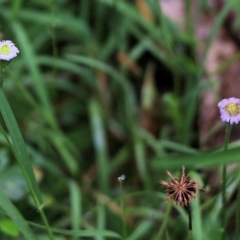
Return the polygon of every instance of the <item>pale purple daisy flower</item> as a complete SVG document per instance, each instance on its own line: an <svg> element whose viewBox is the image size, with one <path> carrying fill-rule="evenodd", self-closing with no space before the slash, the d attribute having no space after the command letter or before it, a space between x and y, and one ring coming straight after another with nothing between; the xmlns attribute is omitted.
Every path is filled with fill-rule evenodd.
<svg viewBox="0 0 240 240"><path fill-rule="evenodd" d="M232 124L236 124L240 122L240 99L232 97L230 98L221 100L218 104L218 106L220 110L220 116L223 122L226 122Z"/></svg>
<svg viewBox="0 0 240 240"><path fill-rule="evenodd" d="M4 41L0 41L0 60L4 60L8 61L16 57L19 52L18 48L10 41L8 40Z"/></svg>

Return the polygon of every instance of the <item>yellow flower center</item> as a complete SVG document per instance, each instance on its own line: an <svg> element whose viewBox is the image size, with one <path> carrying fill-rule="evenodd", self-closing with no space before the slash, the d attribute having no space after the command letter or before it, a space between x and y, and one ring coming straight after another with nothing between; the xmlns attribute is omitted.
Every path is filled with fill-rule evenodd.
<svg viewBox="0 0 240 240"><path fill-rule="evenodd" d="M11 49L8 45L3 45L0 49L0 54L8 55L10 53Z"/></svg>
<svg viewBox="0 0 240 240"><path fill-rule="evenodd" d="M230 116L238 116L236 115L240 114L240 105L237 103L230 103L225 106L225 110L227 111Z"/></svg>

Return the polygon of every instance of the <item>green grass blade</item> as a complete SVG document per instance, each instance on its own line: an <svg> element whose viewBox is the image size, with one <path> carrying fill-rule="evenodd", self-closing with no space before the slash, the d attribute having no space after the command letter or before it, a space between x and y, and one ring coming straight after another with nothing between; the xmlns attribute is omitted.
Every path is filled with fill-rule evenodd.
<svg viewBox="0 0 240 240"><path fill-rule="evenodd" d="M199 240L204 239L203 236L204 230L202 226L202 220L200 212L200 203L198 197L192 202L192 212L193 224L193 228L192 232L193 238L195 240Z"/></svg>
<svg viewBox="0 0 240 240"><path fill-rule="evenodd" d="M119 234L112 231L106 230L93 230L95 229L87 230L77 230L79 231L71 230L64 230L56 228L51 228L52 232L57 233L55 234L60 234L68 236L89 237L97 237L95 236L103 237L107 237L117 239L121 239L121 237ZM44 226L40 225L35 223L29 222L29 224L39 229L44 229Z"/></svg>
<svg viewBox="0 0 240 240"><path fill-rule="evenodd" d="M49 139L50 139L54 147L56 148L63 158L64 161L68 168L73 174L77 173L79 168L77 163L76 161L69 150L66 147L66 146L68 142L62 135L61 133L55 131L53 134L49 135Z"/></svg>
<svg viewBox="0 0 240 240"><path fill-rule="evenodd" d="M81 221L81 193L79 187L74 181L70 181L69 184L70 195L71 205L71 215L72 229L76 231L80 229ZM80 238L76 236L74 236L73 235L72 240L79 240Z"/></svg>
<svg viewBox="0 0 240 240"><path fill-rule="evenodd" d="M25 240L32 240L37 239L33 232L32 231L29 227L25 220L22 216L18 210L12 203L3 193L0 189L0 206L5 212L14 222L18 228L19 230L23 235Z"/></svg>
<svg viewBox="0 0 240 240"><path fill-rule="evenodd" d="M45 116L48 121L52 126L56 126L55 120L53 116L53 111L52 107L50 103L47 89L42 80L43 79L41 75L41 73L37 65L36 58L35 53L34 55L34 50L26 32L22 25L18 22L14 21L12 21L12 26L14 31L18 37L19 41L19 47L23 56L25 63L27 66L31 74L31 76L34 82L34 85L36 93L41 103L42 103L43 109L42 111L45 112Z"/></svg>
<svg viewBox="0 0 240 240"><path fill-rule="evenodd" d="M38 204L36 205L40 206L42 202L40 191L35 178L30 160L26 149L25 144L20 131L18 125L10 107L6 98L1 88L0 91L0 110L7 127L12 140L12 145L15 151L16 156L19 163L25 179L32 194L33 194L34 199Z"/></svg>
<svg viewBox="0 0 240 240"><path fill-rule="evenodd" d="M102 191L106 193L109 189L109 176L108 167L109 163L108 158L107 145L104 126L102 113L101 108L97 100L96 99L92 99L89 104L89 113L91 121L92 133L94 141L95 148L96 154L96 158L98 166L98 174L99 172L98 178L99 186Z"/></svg>
<svg viewBox="0 0 240 240"><path fill-rule="evenodd" d="M205 168L211 166L217 165L225 163L227 164L235 162L239 162L239 158L240 150L238 149L231 149L224 153L223 152L211 153L206 153L196 154L185 156L179 156L169 157L157 158L151 162L151 167L156 171L173 168L178 168L182 166L197 168Z"/></svg>
<svg viewBox="0 0 240 240"><path fill-rule="evenodd" d="M128 240L137 240L143 238L144 236L147 237L147 233L153 228L153 221L149 220L151 219L147 219L143 221L139 224L139 225L134 231L127 239Z"/></svg>
<svg viewBox="0 0 240 240"><path fill-rule="evenodd" d="M151 178L149 177L150 175L148 169L147 161L146 160L145 145L144 145L142 140L137 136L137 132L135 135L134 144L134 151L138 172L144 185L146 189L151 190L152 190Z"/></svg>
<svg viewBox="0 0 240 240"><path fill-rule="evenodd" d="M97 227L99 231L101 231L105 229L106 227L107 216L106 215L106 207L99 202L101 201L98 201L97 208ZM99 235L98 234L96 240L104 240L103 236Z"/></svg>
<svg viewBox="0 0 240 240"><path fill-rule="evenodd" d="M95 59L71 54L72 55L67 55L67 59L71 61L85 65L92 68L98 69L105 72L111 76L111 80L115 81L123 91L123 100L121 99L123 105L124 105L126 113L125 112L126 118L126 123L127 123L129 127L129 131L134 132L134 131L136 124L136 102L135 95L133 89L127 79L121 74L113 68L107 64L101 61Z"/></svg>
<svg viewBox="0 0 240 240"><path fill-rule="evenodd" d="M12 111L6 98L1 88L0 91L0 110L3 118L7 127L12 140L12 146L14 149L14 153L17 160L23 173L24 177L26 181L37 208L39 211L43 221L47 229L50 239L54 239L50 230L49 225L43 210L42 200L39 188L36 179L34 175L29 156L27 152L25 144L17 123Z"/></svg>

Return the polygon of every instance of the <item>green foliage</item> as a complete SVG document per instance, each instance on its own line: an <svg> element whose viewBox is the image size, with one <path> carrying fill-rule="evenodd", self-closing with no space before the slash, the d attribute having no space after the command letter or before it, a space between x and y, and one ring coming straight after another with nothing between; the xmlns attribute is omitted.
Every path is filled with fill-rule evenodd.
<svg viewBox="0 0 240 240"><path fill-rule="evenodd" d="M15 224L13 223L14 222L8 219L2 219L0 222L0 227L1 231L5 233L5 234L10 236L15 237L19 235L19 231Z"/></svg>
<svg viewBox="0 0 240 240"><path fill-rule="evenodd" d="M239 183L239 141L230 144L228 151L223 153L221 149L210 149L204 152L196 147L198 140L197 117L199 97L203 88L199 83L205 71L204 64L211 45L226 16L238 4L238 0L229 0L215 17L215 21L205 48L201 64L196 62L194 53L199 43L193 33L193 24L189 21L191 1L186 1L186 29L181 29L163 14L158 0L135 1L121 0L43 1L23 0L0 1L0 36L7 40L12 40L21 52L8 66L3 86L0 90L1 131L0 138L0 239L72 239L124 239L131 240L188 239L188 216L184 209L171 204L166 205L164 190L159 184L159 180L168 179L164 171L169 170L178 176L182 165L186 166L192 178L199 179L199 185L205 187L207 192L199 194L192 204L193 228L191 239L221 239L221 197L220 190L210 196L208 179L205 175L210 168L220 172L220 165L234 163L236 167L227 177L227 197L230 204L227 210L227 220L233 219L238 204L234 195ZM144 15L137 6L137 2L145 2L151 16ZM228 239L232 239L238 227L230 225L226 232ZM210 8L205 0L200 2L199 15L206 8ZM127 177L119 186L118 178L123 173ZM232 62L225 62L219 68L220 70ZM146 105L145 98L149 98Z"/></svg>

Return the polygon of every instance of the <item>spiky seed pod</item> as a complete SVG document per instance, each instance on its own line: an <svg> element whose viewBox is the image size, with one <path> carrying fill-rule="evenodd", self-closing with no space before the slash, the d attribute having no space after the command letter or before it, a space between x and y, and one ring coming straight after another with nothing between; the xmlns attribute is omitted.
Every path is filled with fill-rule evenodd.
<svg viewBox="0 0 240 240"><path fill-rule="evenodd" d="M197 190L204 191L204 189L200 188L198 184L197 180L193 179L194 180L190 180L189 176L185 174L185 168L186 167L182 166L182 175L180 179L176 177L173 177L171 173L168 171L166 171L167 175L172 179L168 182L160 180L160 184L161 184L167 187L166 191L167 197L166 201L167 203L172 200L174 201L176 205L187 206L188 206L191 201L195 198L197 194Z"/></svg>

